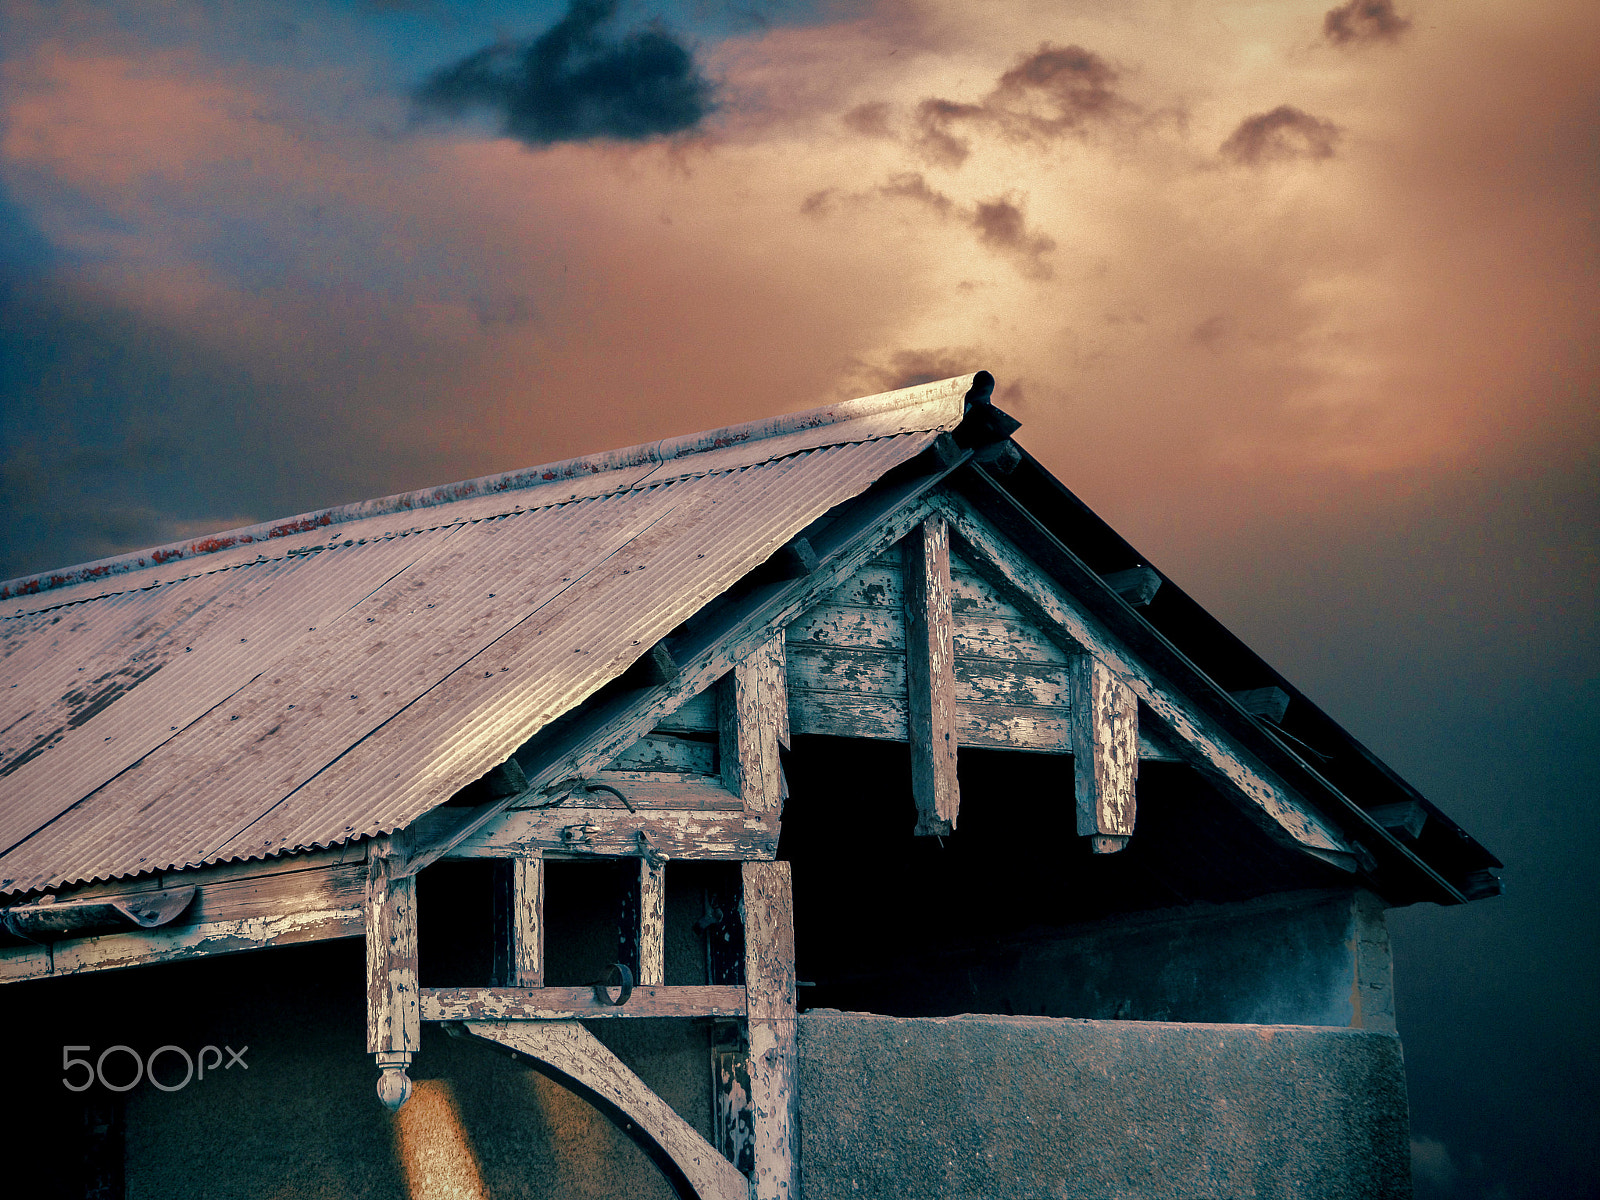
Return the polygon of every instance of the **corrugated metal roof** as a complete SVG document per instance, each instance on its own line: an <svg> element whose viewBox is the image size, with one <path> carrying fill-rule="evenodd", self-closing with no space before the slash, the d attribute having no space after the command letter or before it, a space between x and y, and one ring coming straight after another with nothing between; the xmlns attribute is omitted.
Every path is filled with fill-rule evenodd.
<svg viewBox="0 0 1600 1200"><path fill-rule="evenodd" d="M760 563L823 512L859 493L960 422L971 375L778 419L329 510L0 585L18 610L0 623L0 893L328 845L405 826L504 759L536 731L615 678L655 642Z"/></svg>

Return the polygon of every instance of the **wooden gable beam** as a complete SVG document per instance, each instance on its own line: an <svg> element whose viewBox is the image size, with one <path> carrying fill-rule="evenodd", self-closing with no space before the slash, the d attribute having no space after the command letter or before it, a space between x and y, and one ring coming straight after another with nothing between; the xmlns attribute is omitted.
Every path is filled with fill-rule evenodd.
<svg viewBox="0 0 1600 1200"><path fill-rule="evenodd" d="M1074 765L1074 784L1078 835L1090 837L1094 853L1113 853L1124 848L1135 829L1135 788L1139 759L1137 700L1134 691L1105 664L1088 653L1074 657L1069 670L1070 702L1068 722Z"/></svg>
<svg viewBox="0 0 1600 1200"><path fill-rule="evenodd" d="M1263 764L1214 723L1189 698L1169 688L1143 666L1085 606L1026 559L986 518L959 496L943 494L935 502L948 518L952 533L970 556L973 564L1067 649L1090 654L1126 685L1174 735L1180 752L1190 764L1246 802L1245 808L1268 833L1343 870L1356 870L1358 854L1335 826L1298 797Z"/></svg>
<svg viewBox="0 0 1600 1200"><path fill-rule="evenodd" d="M957 774L956 691L948 525L942 515L932 514L902 543L906 637L907 736L911 760L913 796L917 813L915 835L943 835L952 832L957 820L960 800Z"/></svg>

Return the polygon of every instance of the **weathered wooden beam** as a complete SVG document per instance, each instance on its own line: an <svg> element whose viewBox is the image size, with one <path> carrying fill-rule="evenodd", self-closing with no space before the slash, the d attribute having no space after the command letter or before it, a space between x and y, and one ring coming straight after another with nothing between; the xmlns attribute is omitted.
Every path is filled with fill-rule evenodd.
<svg viewBox="0 0 1600 1200"><path fill-rule="evenodd" d="M679 1195L693 1195L705 1200L749 1200L749 1186L744 1176L598 1039L576 1021L518 1021L496 1022L473 1020L461 1025L466 1032L513 1050L556 1072L562 1081L618 1119L617 1124L660 1166Z"/></svg>
<svg viewBox="0 0 1600 1200"><path fill-rule="evenodd" d="M791 872L788 862L746 862L742 866L746 985L750 1056L750 1100L754 1116L754 1175L751 1182L753 1200L799 1200L796 1000Z"/></svg>
<svg viewBox="0 0 1600 1200"><path fill-rule="evenodd" d="M420 1043L420 1015L417 970L416 876L400 875L396 869L403 859L403 847L386 838L379 838L368 864L366 933L367 983L367 1044L381 1071L378 1087L379 1099L392 1111L398 1109L410 1094L411 1084L406 1072Z"/></svg>
<svg viewBox="0 0 1600 1200"><path fill-rule="evenodd" d="M625 808L563 807L550 809L505 811L486 823L472 837L453 846L449 858L503 858L535 851L547 858L639 857L641 831L657 852L673 860L685 859L739 861L773 856L781 830L774 814L751 814L741 811L642 810L631 814ZM414 828L426 834L435 818L423 817Z"/></svg>
<svg viewBox="0 0 1600 1200"><path fill-rule="evenodd" d="M778 751L788 738L788 709L783 631L775 629L749 654L740 659L719 685L718 706L721 771L725 788L742 799L748 813L781 815L786 789Z"/></svg>
<svg viewBox="0 0 1600 1200"><path fill-rule="evenodd" d="M989 576L1017 606L1070 649L1086 651L1109 667L1173 734L1175 743L1191 764L1245 802L1245 811L1257 817L1262 828L1320 859L1350 871L1358 864L1354 850L1335 826L1298 797L1277 776L1206 716L1188 697L1166 686L1129 653L1117 638L1073 596L1034 567L990 522L963 500L942 495L937 502L949 518L953 537L963 543L975 568Z"/></svg>
<svg viewBox="0 0 1600 1200"><path fill-rule="evenodd" d="M510 903L511 969L509 982L515 987L536 988L544 984L545 938L546 923L544 916L545 882L545 865L543 859L535 854L526 854L510 859Z"/></svg>
<svg viewBox="0 0 1600 1200"><path fill-rule="evenodd" d="M642 986L655 986L664 984L665 915L664 910L666 861L658 856L645 856L639 860L638 951L638 983Z"/></svg>
<svg viewBox="0 0 1600 1200"><path fill-rule="evenodd" d="M103 935L44 944L0 947L0 984L153 964L330 939L361 936L364 929L363 907L358 903L349 907L309 910L273 916L206 922L144 932Z"/></svg>
<svg viewBox="0 0 1600 1200"><path fill-rule="evenodd" d="M1290 696L1283 690L1274 686L1230 692L1231 697L1248 713L1276 724L1282 721L1290 702Z"/></svg>
<svg viewBox="0 0 1600 1200"><path fill-rule="evenodd" d="M903 565L906 632L905 670L908 707L908 736L912 773L912 788L917 814L914 832L919 835L947 835L957 823L960 797L957 770L956 707L948 525L940 515L932 515L906 539Z"/></svg>
<svg viewBox="0 0 1600 1200"><path fill-rule="evenodd" d="M1079 655L1070 666L1071 697L1070 716L1078 835L1092 838L1092 848L1097 854L1121 851L1134 831L1136 811L1135 790L1139 758L1137 700L1133 691L1104 664L1090 655Z"/></svg>
<svg viewBox="0 0 1600 1200"><path fill-rule="evenodd" d="M1125 601L1136 608L1150 604L1163 582L1160 575L1148 566L1140 566L1131 569L1110 573L1100 578Z"/></svg>
<svg viewBox="0 0 1600 1200"><path fill-rule="evenodd" d="M716 774L715 745L709 742L664 735L658 733L641 738L616 757L605 769L610 771L644 772L707 776ZM713 713L703 727L712 731L717 727Z"/></svg>
<svg viewBox="0 0 1600 1200"><path fill-rule="evenodd" d="M94 884L62 891L63 902L114 901L135 905L179 887L195 887L195 896L172 923L148 930L65 938L41 944L0 947L0 983L105 970L358 935L364 930L365 844L274 859L162 873L139 880Z"/></svg>
<svg viewBox="0 0 1600 1200"><path fill-rule="evenodd" d="M426 1021L485 1020L551 1020L613 1018L743 1017L747 1009L745 988L737 986L639 984L621 1006L598 1000L593 986L547 986L527 988L426 988L421 990L421 1018Z"/></svg>

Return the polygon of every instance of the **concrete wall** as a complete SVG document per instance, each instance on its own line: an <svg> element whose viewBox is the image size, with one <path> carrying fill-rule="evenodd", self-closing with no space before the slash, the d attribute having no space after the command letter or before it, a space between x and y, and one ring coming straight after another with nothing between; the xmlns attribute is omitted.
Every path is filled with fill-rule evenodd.
<svg viewBox="0 0 1600 1200"><path fill-rule="evenodd" d="M930 1020L814 1011L799 1018L803 1200L885 1197L967 1200L1400 1200L1411 1195L1406 1094L1399 1043L1395 1036L1356 1030L963 1016Z"/></svg>
<svg viewBox="0 0 1600 1200"><path fill-rule="evenodd" d="M1392 974L1382 903L1369 892L1352 890L1300 892L1229 904L1202 904L1119 917L900 967L878 978L858 982L832 1005L904 1016L941 1016L977 1012L1098 1019L1341 1026L1393 1033Z"/></svg>

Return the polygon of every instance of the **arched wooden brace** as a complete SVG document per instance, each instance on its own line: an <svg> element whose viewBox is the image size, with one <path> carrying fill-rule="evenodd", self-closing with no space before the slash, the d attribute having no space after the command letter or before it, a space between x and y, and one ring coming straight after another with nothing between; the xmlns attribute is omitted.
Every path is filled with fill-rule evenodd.
<svg viewBox="0 0 1600 1200"><path fill-rule="evenodd" d="M521 1056L538 1070L578 1093L610 1118L656 1163L682 1200L749 1200L750 1185L746 1178L611 1051L577 1021L467 1021L456 1027Z"/></svg>

